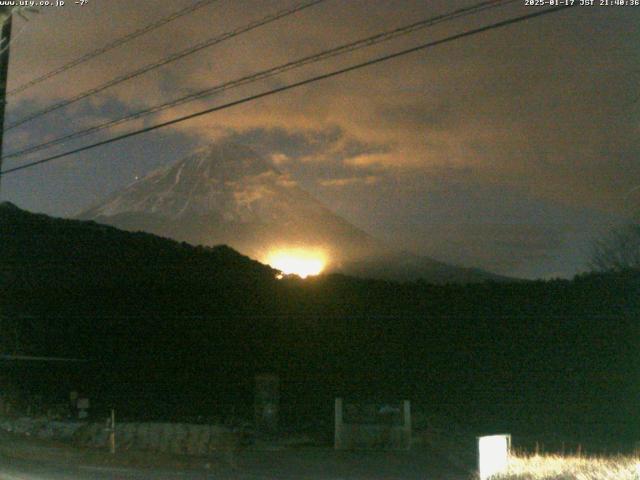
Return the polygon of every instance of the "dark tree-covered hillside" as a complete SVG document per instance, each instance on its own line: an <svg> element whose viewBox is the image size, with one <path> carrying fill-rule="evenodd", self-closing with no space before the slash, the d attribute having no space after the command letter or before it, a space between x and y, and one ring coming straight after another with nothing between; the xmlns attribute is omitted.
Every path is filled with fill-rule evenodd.
<svg viewBox="0 0 640 480"><path fill-rule="evenodd" d="M632 439L640 434L637 414L640 362L636 349L640 339L640 272L632 270L584 275L568 280L458 285L400 284L330 275L302 280L293 277L276 281L276 272L225 247L195 247L141 233L128 233L89 222L54 219L28 213L6 204L0 207L0 288L3 348L34 354L81 356L92 360L65 383L45 372L27 372L13 366L4 373L27 388L65 395L61 385L78 381L102 405L117 405L124 416L163 418L211 414L229 407L250 412L254 374L273 371L282 377L283 420L292 424L330 421L331 399L338 394L349 397L410 398L419 409L442 414L468 424L477 431L561 432L581 438L621 434Z"/></svg>

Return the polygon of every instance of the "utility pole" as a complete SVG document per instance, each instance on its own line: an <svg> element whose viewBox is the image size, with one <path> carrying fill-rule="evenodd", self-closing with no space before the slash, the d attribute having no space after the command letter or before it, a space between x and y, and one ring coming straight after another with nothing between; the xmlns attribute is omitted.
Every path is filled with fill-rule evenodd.
<svg viewBox="0 0 640 480"><path fill-rule="evenodd" d="M0 172L2 169L3 142L4 138L4 125L6 101L10 47L12 23L12 16L14 7L4 6L0 8L0 21L2 24L0 42L0 132ZM0 185L2 178L0 175ZM0 188L0 196L1 194L1 186Z"/></svg>

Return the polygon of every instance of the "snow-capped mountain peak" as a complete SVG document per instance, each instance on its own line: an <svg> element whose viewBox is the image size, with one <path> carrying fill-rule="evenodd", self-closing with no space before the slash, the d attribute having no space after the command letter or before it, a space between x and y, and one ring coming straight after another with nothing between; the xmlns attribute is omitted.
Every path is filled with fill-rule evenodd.
<svg viewBox="0 0 640 480"><path fill-rule="evenodd" d="M269 162L249 148L231 143L223 142L211 145L180 161L173 165L157 170L114 195L105 202L83 213L81 217L112 217L127 213L148 213L175 220L188 216L217 214L226 221L253 222L273 221L290 214L291 195L295 196L297 202L303 201L305 207L324 208L300 189L285 175L276 170Z"/></svg>
<svg viewBox="0 0 640 480"><path fill-rule="evenodd" d="M288 176L280 172L265 159L249 148L228 142L219 142L200 150L170 166L155 171L81 214L80 218L92 219L130 230L144 230L193 243L215 244L226 243L257 259L271 245L314 245L345 253L353 250L370 249L374 242L369 236L333 213L301 188Z"/></svg>

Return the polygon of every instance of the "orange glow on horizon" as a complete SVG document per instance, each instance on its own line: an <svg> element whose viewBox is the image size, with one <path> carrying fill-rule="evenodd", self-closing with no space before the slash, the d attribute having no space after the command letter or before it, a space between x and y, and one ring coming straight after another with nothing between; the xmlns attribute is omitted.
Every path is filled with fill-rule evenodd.
<svg viewBox="0 0 640 480"><path fill-rule="evenodd" d="M326 263L326 257L321 251L312 249L298 248L292 249L283 249L275 250L269 253L266 258L265 263L276 269L281 271L285 275L296 275L303 278L320 274L325 269Z"/></svg>

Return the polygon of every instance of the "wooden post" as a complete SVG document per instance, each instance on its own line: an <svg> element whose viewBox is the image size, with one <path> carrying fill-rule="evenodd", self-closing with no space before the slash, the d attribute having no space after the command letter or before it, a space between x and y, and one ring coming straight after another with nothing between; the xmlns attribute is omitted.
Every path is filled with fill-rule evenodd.
<svg viewBox="0 0 640 480"><path fill-rule="evenodd" d="M344 448L343 429L343 402L342 398L335 398L335 415L334 438L334 447L337 451Z"/></svg>
<svg viewBox="0 0 640 480"><path fill-rule="evenodd" d="M272 435L277 434L279 427L280 394L279 393L280 385L279 376L272 374L263 374L255 376L254 420L256 428L259 432Z"/></svg>
<svg viewBox="0 0 640 480"><path fill-rule="evenodd" d="M109 436L109 447L111 455L116 453L115 425L115 411L113 408L111 411L110 429Z"/></svg>
<svg viewBox="0 0 640 480"><path fill-rule="evenodd" d="M411 409L411 405L409 400L405 400L403 403L403 417L404 421L403 424L404 436L406 448L408 451L411 447L412 441L412 432Z"/></svg>

